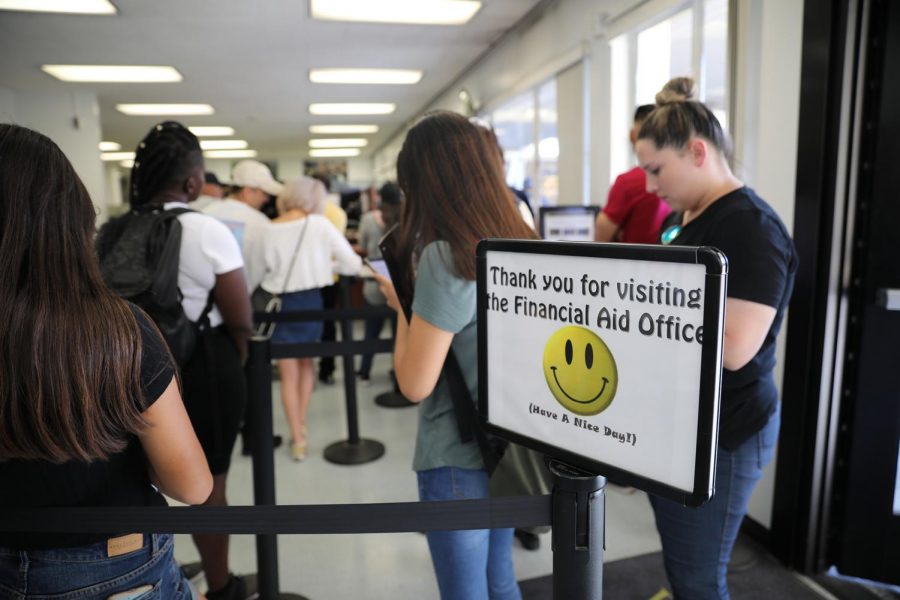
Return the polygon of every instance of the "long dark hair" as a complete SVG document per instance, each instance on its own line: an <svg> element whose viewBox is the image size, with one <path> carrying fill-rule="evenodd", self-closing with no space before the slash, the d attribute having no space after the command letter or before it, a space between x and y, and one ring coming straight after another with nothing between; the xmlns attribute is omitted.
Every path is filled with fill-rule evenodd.
<svg viewBox="0 0 900 600"><path fill-rule="evenodd" d="M448 242L452 253L449 265L461 279L475 280L475 247L482 238L518 238L533 239L537 236L522 219L505 184L502 157L476 125L459 114L443 111L428 113L408 132L398 158L398 182L405 195L403 214L401 219L398 252L405 265L410 265L415 251L433 241L442 240Z"/></svg>
<svg viewBox="0 0 900 600"><path fill-rule="evenodd" d="M102 459L125 448L130 433L138 432L146 425L140 414L144 404L140 388L141 332L128 304L112 294L103 283L93 245L95 210L85 187L58 146L42 134L14 125L0 125L0 255L5 263L0 270L0 310L5 324L0 328L0 459L41 459L58 463L73 459L87 461Z"/></svg>

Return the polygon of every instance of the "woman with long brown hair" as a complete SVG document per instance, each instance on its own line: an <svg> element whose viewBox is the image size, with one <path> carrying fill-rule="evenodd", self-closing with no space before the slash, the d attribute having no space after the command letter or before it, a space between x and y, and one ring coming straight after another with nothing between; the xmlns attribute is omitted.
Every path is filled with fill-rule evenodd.
<svg viewBox="0 0 900 600"><path fill-rule="evenodd" d="M172 358L156 327L142 311L114 295L103 283L93 245L95 211L86 189L59 148L43 135L16 125L0 125L0 253L5 263L0 272L0 314L5 315L0 331L0 507L53 506L145 506L166 505L160 491L184 503L204 503L212 488L212 478L181 399ZM135 534L127 531L119 534L68 534L0 533L0 597L49 596L56 598L107 596L145 593L157 586L165 598L190 598L192 591L172 558L173 540L169 534Z"/></svg>
<svg viewBox="0 0 900 600"><path fill-rule="evenodd" d="M398 158L398 182L406 197L399 233L398 254L403 268L415 273L412 318L408 322L400 309L395 289L387 279L378 278L389 305L399 312L393 363L402 393L410 400L421 404L413 469L417 472L421 501L488 497L488 477L477 443L462 443L447 383L439 380L444 363L452 347L472 397L477 398L475 247L482 238L535 238L535 234L523 221L504 182L502 158L479 128L460 115L438 111L425 116L409 131ZM427 537L442 599L520 599L511 558L512 529L428 532Z"/></svg>

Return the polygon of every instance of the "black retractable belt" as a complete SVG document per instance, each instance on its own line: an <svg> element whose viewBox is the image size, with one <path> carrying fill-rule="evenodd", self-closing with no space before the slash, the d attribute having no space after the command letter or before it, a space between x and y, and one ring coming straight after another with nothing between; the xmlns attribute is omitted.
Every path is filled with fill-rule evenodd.
<svg viewBox="0 0 900 600"><path fill-rule="evenodd" d="M551 496L539 496L449 501L331 505L184 507L96 507L4 508L0 513L0 531L43 533L101 533L142 532L256 534L319 534L384 533L541 526L549 525L551 518Z"/></svg>

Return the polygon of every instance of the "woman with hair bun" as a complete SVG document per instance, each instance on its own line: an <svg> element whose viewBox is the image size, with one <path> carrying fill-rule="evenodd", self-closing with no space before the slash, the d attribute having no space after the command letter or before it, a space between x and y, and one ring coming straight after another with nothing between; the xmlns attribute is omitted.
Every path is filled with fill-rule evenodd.
<svg viewBox="0 0 900 600"><path fill-rule="evenodd" d="M730 166L730 142L710 108L693 99L693 80L683 77L671 80L656 97L657 106L641 126L636 145L637 160L647 175L647 191L658 195L681 215L661 236L663 243L716 247L728 257L729 266L724 333L722 396L714 495L705 506L690 509L663 498L650 496L663 546L664 561L675 598L696 600L729 598L726 579L728 561L752 492L775 451L780 420L778 392L773 375L776 339L791 293L798 260L790 235L775 211L732 173Z"/></svg>

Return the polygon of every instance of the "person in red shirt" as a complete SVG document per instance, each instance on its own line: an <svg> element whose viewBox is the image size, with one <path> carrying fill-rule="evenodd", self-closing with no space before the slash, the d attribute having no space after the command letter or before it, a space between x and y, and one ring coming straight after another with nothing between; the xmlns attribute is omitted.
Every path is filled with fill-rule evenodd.
<svg viewBox="0 0 900 600"><path fill-rule="evenodd" d="M659 231L664 219L671 212L671 208L654 194L646 192L646 178L643 169L636 167L617 178L609 192L607 204L597 218L595 230L595 240L601 242L647 243L652 244L658 243ZM628 136L633 146L639 130L644 120L656 106L651 104L638 106L634 115L634 124Z"/></svg>

